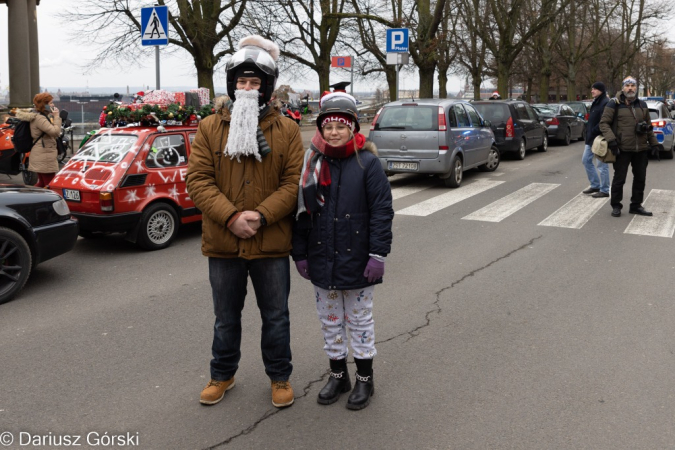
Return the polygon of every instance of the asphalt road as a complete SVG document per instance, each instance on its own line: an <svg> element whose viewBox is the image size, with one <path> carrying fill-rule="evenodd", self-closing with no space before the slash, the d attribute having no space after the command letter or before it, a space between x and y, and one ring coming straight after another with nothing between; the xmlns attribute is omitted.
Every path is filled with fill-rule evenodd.
<svg viewBox="0 0 675 450"><path fill-rule="evenodd" d="M21 436L81 436L82 448L96 448L86 443L87 433L137 436L140 449L314 449L318 448L421 449L674 449L675 311L671 291L675 268L672 237L649 236L649 226L640 226L630 214L614 219L606 202L580 228L561 227L555 220L588 184L581 162L582 143L567 147L552 145L547 153L529 152L525 161L505 160L495 173L468 172L458 192L484 186L482 191L454 203L440 180L415 174L390 178L396 196L393 251L387 260L385 283L376 289L375 311L377 356L374 366L376 393L369 408L356 412L345 409L346 395L330 407L317 404L315 398L326 379L328 366L310 284L293 272L290 301L295 405L282 411L273 407L259 351L260 320L251 289L244 313L243 355L235 386L217 406L205 407L198 404L199 393L208 380L213 317L206 259L200 253L200 226L185 226L173 246L158 252L143 252L119 236L79 241L72 252L38 266L16 301L0 306L0 431L13 433L15 449ZM653 199L675 190L675 161L651 161L648 170L646 207L653 207L655 224L673 212ZM509 216L493 221L510 204L518 204ZM423 204L428 215L412 215Z"/></svg>

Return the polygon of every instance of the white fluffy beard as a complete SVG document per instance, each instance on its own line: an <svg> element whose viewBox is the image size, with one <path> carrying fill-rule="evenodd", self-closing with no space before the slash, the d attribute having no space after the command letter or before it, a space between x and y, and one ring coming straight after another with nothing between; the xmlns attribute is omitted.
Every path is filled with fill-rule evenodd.
<svg viewBox="0 0 675 450"><path fill-rule="evenodd" d="M253 155L258 161L262 161L259 152L257 138L257 131L259 120L258 90L236 90L235 94L236 100L233 104L230 125L230 129L224 153L232 158L236 157L238 162L240 162L240 157Z"/></svg>

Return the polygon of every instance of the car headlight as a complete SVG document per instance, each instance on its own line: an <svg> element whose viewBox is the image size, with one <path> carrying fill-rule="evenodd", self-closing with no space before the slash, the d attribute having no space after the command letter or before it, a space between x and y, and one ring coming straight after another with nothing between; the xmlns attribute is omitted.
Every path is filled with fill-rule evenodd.
<svg viewBox="0 0 675 450"><path fill-rule="evenodd" d="M62 216L68 216L70 215L70 211L68 206L65 200L61 199L52 204L53 208L57 214L61 215Z"/></svg>

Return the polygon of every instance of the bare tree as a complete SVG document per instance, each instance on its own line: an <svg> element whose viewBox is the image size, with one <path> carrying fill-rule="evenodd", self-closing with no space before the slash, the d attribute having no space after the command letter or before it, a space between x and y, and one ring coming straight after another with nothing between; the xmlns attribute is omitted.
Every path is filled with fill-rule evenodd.
<svg viewBox="0 0 675 450"><path fill-rule="evenodd" d="M344 7L346 0L310 0L298 1L286 0L276 1L258 0L252 4L245 16L245 27L274 41L280 46L281 54L286 58L310 69L318 74L320 91L325 91L329 89L329 79L331 63L331 56L338 40Z"/></svg>
<svg viewBox="0 0 675 450"><path fill-rule="evenodd" d="M479 0L460 0L460 6L457 14L461 19L457 26L452 30L451 39L457 51L457 60L471 79L473 89L474 99L479 100L481 86L486 70L486 55L487 47L479 36L479 30L486 26L483 22L488 15L488 4Z"/></svg>
<svg viewBox="0 0 675 450"><path fill-rule="evenodd" d="M209 88L213 97L214 91L213 74L216 66L226 54L230 54L234 51L235 29L249 0L156 0L156 4L169 7L169 43L189 53L193 60L197 75L197 86ZM89 67L96 67L103 63L115 62L120 64L132 61L137 62L139 55L149 51L141 47L139 37L141 30L140 16L141 2L129 0L99 0L72 7L72 11L60 15L71 24L77 33L75 38L78 42L84 40L96 44L101 50L92 62L87 63ZM149 2L144 6L152 6L153 2Z"/></svg>

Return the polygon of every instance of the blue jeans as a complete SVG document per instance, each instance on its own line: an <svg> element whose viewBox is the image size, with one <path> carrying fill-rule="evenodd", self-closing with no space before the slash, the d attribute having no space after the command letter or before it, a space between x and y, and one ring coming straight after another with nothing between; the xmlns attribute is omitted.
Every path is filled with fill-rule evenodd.
<svg viewBox="0 0 675 450"><path fill-rule="evenodd" d="M290 343L290 326L288 304L290 289L290 267L288 257L247 260L239 258L217 258L209 257L209 277L212 289L215 316L214 335L212 347L211 379L223 381L232 378L237 370L240 357L241 331L241 316L247 291L248 276L250 275L262 321L261 351L267 375L274 381L287 381L292 371Z"/></svg>
<svg viewBox="0 0 675 450"><path fill-rule="evenodd" d="M597 172L594 163L594 155L591 150L591 145L585 145L584 153L582 157L582 162L587 173L591 188L599 190L604 193L609 193L610 187L610 180L608 164L601 161L597 160Z"/></svg>

